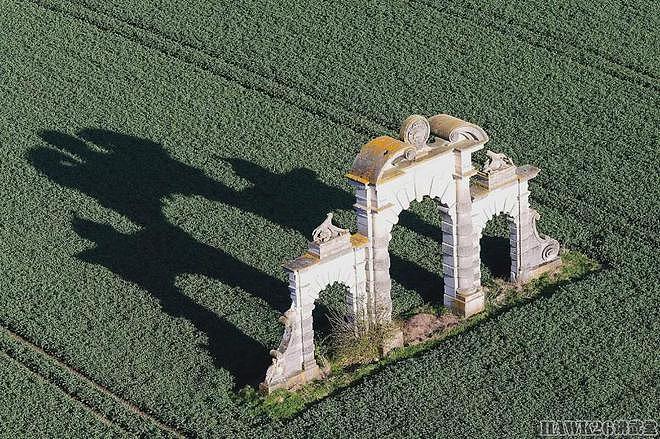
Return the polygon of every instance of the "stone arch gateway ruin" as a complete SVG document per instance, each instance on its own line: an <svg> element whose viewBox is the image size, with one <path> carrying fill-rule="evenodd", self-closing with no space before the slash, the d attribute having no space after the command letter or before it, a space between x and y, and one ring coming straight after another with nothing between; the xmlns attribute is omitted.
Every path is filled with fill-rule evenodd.
<svg viewBox="0 0 660 439"><path fill-rule="evenodd" d="M386 136L377 137L363 146L346 176L355 189L356 199L357 232L353 234L332 224L332 214L315 230L306 254L284 265L288 275L292 305L282 318L286 327L279 348L270 352L274 362L268 369L262 388L267 391L289 387L318 378L320 371L315 359L314 335L312 313L320 291L336 281L348 286L346 301L347 313L356 323L383 325L392 320L392 309L389 246L392 230L402 211L408 209L412 201L429 197L437 202L442 221L442 268L444 281L443 304L465 318L484 310L485 295L481 285L480 258L480 238L487 221L502 212L508 216L510 233L511 281L523 282L559 265L559 242L538 233L536 226L539 214L530 207L528 182L539 173L539 168L529 165L517 166L503 154L487 151L489 160L481 170L474 169L471 155L482 149L489 139L485 131L478 126L446 114L427 118L417 115L410 116L402 123L399 139ZM394 346L402 345L402 339L394 334L389 343Z"/></svg>

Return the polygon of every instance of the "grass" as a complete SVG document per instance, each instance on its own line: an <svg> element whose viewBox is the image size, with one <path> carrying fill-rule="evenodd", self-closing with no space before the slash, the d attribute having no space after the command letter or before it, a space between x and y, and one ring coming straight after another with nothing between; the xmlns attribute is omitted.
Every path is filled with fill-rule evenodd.
<svg viewBox="0 0 660 439"><path fill-rule="evenodd" d="M483 284L488 292L486 303L487 313L497 309L506 308L534 298L541 294L549 295L557 286L586 275L601 268L598 262L581 253L573 251L563 251L561 255L562 265L560 269L555 272L548 273L521 285L513 285L501 279L490 279Z"/></svg>
<svg viewBox="0 0 660 439"><path fill-rule="evenodd" d="M23 364L2 353L0 357L0 367L3 373L3 378L0 384L0 391L2 392L3 416L0 422L0 435L10 437L19 431L26 436L35 437L43 437L57 435L65 436L69 431L85 431L97 437L109 437L125 433L122 429L111 424L89 412L85 406L77 403L60 390L52 386L49 382L25 367ZM66 417L53 416L54 413L67 413Z"/></svg>
<svg viewBox="0 0 660 439"><path fill-rule="evenodd" d="M0 6L0 324L33 344L1 345L48 379L35 386L16 363L2 362L3 376L12 377L11 402L0 405L0 417L13 431L42 418L34 435L59 436L66 424L68 436L89 437L115 433L92 413L97 412L133 435L171 436L171 430L198 437L328 436L341 429L348 435L478 437L533 437L537 419L647 417L657 413L653 383L657 376L658 292L658 141L657 18L648 2L535 2L508 6L501 2L338 2L320 7L296 0L283 9L280 2L8 0ZM482 125L492 137L488 146L543 169L530 188L542 231L601 264L604 269L558 286L554 292L498 314L418 355L383 366L283 420L259 415L236 393L259 380L282 333L277 319L289 300L281 263L302 251L313 228L332 210L339 225L355 230L352 191L343 177L361 144L382 133L394 134L406 115L447 112ZM402 316L427 303L437 307L441 279L438 214L432 203L423 202L402 215L391 242L394 306ZM163 425L136 414L119 401L128 402Z"/></svg>

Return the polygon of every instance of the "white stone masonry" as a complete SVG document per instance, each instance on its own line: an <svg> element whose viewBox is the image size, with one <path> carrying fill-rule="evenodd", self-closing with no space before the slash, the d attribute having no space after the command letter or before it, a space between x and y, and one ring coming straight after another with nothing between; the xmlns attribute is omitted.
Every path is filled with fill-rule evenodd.
<svg viewBox="0 0 660 439"><path fill-rule="evenodd" d="M363 146L347 176L356 191L357 234L352 235L332 224L332 214L315 230L307 253L286 265L292 304L284 316L285 332L279 349L271 351L273 363L268 370L263 388L269 391L280 387L288 388L316 378L321 374L314 358L312 310L320 292L329 284L340 282L349 287L346 303L351 316L366 324L386 324L392 320L392 308L389 245L393 226L398 222L400 213L409 208L412 202L428 197L437 202L442 222L442 268L444 280L443 303L464 318L483 311L485 299L481 284L480 238L487 222L497 214L507 214L510 226L511 280L522 282L558 265L559 242L537 232L536 223L540 215L530 207L528 181L538 175L539 169L531 165L517 166L504 154L487 151L488 162L480 171L474 168L471 156L490 140L484 130L475 125L442 113L430 118L414 115L403 121L399 139L383 136L374 139Z"/></svg>

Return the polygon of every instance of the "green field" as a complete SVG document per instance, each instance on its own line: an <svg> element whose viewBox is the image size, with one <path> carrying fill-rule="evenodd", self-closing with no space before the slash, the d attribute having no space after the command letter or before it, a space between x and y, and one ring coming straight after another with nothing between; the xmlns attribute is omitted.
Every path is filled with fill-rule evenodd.
<svg viewBox="0 0 660 439"><path fill-rule="evenodd" d="M660 17L655 1L486 1L318 2L163 0L7 0L0 3L0 345L0 437L192 436L197 437L534 437L541 419L657 419L660 414L660 276L658 269L660 214ZM601 263L602 269L487 319L417 356L391 364L309 406L290 419L273 420L250 405L238 390L259 381L281 336L280 313L289 306L282 261L298 256L315 226L332 210L339 225L354 229L353 196L344 175L361 145L379 134L395 134L402 119L411 114L449 113L482 126L492 136L488 147L543 169L531 185L533 206L541 213L540 230ZM428 200L402 215L391 245L395 313L405 313L442 295L439 216Z"/></svg>

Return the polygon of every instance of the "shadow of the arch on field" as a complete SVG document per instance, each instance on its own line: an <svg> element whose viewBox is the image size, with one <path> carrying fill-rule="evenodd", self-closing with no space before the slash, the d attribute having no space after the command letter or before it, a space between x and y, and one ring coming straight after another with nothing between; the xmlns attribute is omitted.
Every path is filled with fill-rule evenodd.
<svg viewBox="0 0 660 439"><path fill-rule="evenodd" d="M314 214L321 219L329 209L351 204L352 198L344 192L320 182L313 171L298 168L285 174L278 174L241 159L225 159L237 174L252 181L254 186L242 191L236 191L207 176L198 169L176 160L159 144L150 140L102 129L84 129L75 136L55 131L43 131L38 135L50 145L30 150L27 158L35 168L59 185L75 189L95 199L102 205L124 216L140 226L140 231L125 234L106 224L94 222L74 214L71 227L80 236L95 243L95 247L75 255L80 260L105 267L120 277L137 285L158 300L164 312L172 316L185 318L208 336L208 350L217 366L228 370L234 377L237 387L259 383L269 362L267 347L249 337L219 315L185 295L175 284L177 276L184 274L199 274L242 289L264 300L275 310L283 311L290 305L286 285L281 281L239 260L220 249L198 241L182 229L168 222L163 212L163 200L173 194L198 195L235 206L244 211L256 213L285 227L311 232Z"/></svg>
<svg viewBox="0 0 660 439"><path fill-rule="evenodd" d="M239 191L219 186L212 187L209 193L204 195L210 199L234 206L243 211L251 212L282 226L299 232L306 237L310 237L314 228L326 218L327 213L340 209L350 210L355 200L350 193L321 182L314 171L306 168L297 168L284 173L275 173L259 165L243 159L216 157L218 161L228 163L234 174L248 181L252 186Z"/></svg>
<svg viewBox="0 0 660 439"><path fill-rule="evenodd" d="M74 135L56 131L43 131L38 134L48 145L29 150L27 158L35 168L59 185L74 189L97 200L99 204L124 216L141 227L137 232L123 233L108 225L73 215L72 228L81 237L93 242L95 246L76 255L79 260L105 267L120 277L137 285L158 300L164 312L172 316L185 318L208 337L208 350L217 367L227 369L234 377L237 388L260 381L269 362L268 348L245 334L221 316L187 296L174 284L178 275L199 274L243 290L267 302L274 310L285 311L290 304L287 288L283 282L215 247L199 241L184 230L168 222L163 212L163 200L175 194L204 197L260 216L270 221L308 236L329 211L351 208L355 198L350 193L322 182L312 170L300 168L283 173L274 172L260 165L238 158L216 158L228 164L234 174L248 181L250 186L241 190L231 188L205 174L201 170L174 159L162 145L147 139L102 129L84 129ZM442 300L442 278L394 255L394 278L429 301ZM432 226L413 215L407 215L409 225L413 230L420 229L422 234L441 235ZM253 235L259 235L263 230L253 230Z"/></svg>
<svg viewBox="0 0 660 439"><path fill-rule="evenodd" d="M392 279L397 281L400 285L409 290L415 291L420 297L423 302L435 305L442 304L444 295L444 280L441 274L432 272L417 264L394 254L390 254L391 265L390 272ZM441 260L438 262L441 268Z"/></svg>

